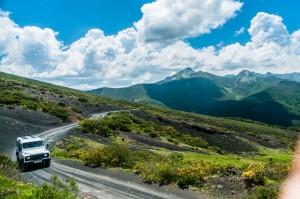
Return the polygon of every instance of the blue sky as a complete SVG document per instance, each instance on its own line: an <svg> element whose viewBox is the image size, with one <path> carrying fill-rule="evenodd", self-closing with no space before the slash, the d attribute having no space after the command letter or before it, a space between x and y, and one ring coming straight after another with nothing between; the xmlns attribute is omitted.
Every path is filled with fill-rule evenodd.
<svg viewBox="0 0 300 199"><path fill-rule="evenodd" d="M209 45L216 45L223 41L225 46L226 45L236 42L239 42L244 44L250 40L250 36L246 31L250 26L250 22L253 17L259 12L264 12L281 16L283 19L285 24L290 32L294 32L300 28L300 23L296 21L300 16L299 7L300 9L300 1L294 0L282 1L284 0L243 0L244 4L239 14L234 18L228 21L224 26L213 31L212 34L207 34L190 40L191 44L197 47L201 47ZM245 34L240 35L235 37L233 33L241 27L245 27Z"/></svg>
<svg viewBox="0 0 300 199"><path fill-rule="evenodd" d="M106 35L112 35L117 33L121 30L131 27L133 23L142 17L142 13L140 9L144 4L152 1L142 0L89 0L85 1L79 0L31 0L27 1L21 0L0 0L2 3L2 9L6 11L12 12L11 17L15 22L21 26L29 25L44 28L48 27L59 33L58 39L64 41L65 44L70 44L86 34L87 31L93 28L98 28L104 31Z"/></svg>
<svg viewBox="0 0 300 199"><path fill-rule="evenodd" d="M139 83L154 82L189 66L195 70L202 70L220 75L235 74L245 69L263 73L267 72L282 73L300 71L300 32L299 13L300 2L295 0L286 1L278 0L213 0L209 2L205 0L103 0L70 1L62 0L0 0L1 15L0 20L0 41L0 71L12 73L53 83L85 90L103 86L121 87Z"/></svg>
<svg viewBox="0 0 300 199"><path fill-rule="evenodd" d="M62 41L67 45L75 41L84 35L89 29L98 28L104 31L105 35L110 35L117 34L119 31L130 27L142 17L141 7L146 3L153 2L153 0L89 0L85 1L77 0L72 0L71 4L69 0L31 0L27 1L21 0L1 0L3 10L12 12L11 17L15 22L21 26L25 26L29 25L36 26L43 28L49 27L55 31L59 32L58 39ZM243 0L244 4L242 10L235 18L230 20L222 27L212 31L212 34L207 34L186 40L194 47L204 47L209 45L213 45L217 46L222 41L227 45L236 42L246 43L250 40L250 36L246 33L238 36L234 36L234 32L242 27L249 28L251 19L259 12L264 12L278 15L282 17L288 30L292 32L300 28L300 23L296 20L300 18L299 7L300 9L300 1L294 0L285 1L281 0Z"/></svg>

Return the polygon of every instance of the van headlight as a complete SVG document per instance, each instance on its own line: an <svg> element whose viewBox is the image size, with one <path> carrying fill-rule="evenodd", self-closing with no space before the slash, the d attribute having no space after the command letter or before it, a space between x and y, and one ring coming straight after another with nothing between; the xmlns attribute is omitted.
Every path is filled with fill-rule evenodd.
<svg viewBox="0 0 300 199"><path fill-rule="evenodd" d="M43 155L45 156L43 157L49 157L49 154L47 153Z"/></svg>
<svg viewBox="0 0 300 199"><path fill-rule="evenodd" d="M30 160L30 156L29 156L25 158L27 159L25 160Z"/></svg>

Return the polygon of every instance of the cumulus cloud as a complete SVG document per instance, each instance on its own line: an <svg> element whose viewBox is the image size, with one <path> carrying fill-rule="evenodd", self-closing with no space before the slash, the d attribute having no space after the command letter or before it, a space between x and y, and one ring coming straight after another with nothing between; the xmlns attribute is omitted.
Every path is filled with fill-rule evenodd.
<svg viewBox="0 0 300 199"><path fill-rule="evenodd" d="M28 74L36 73L40 73L44 71L50 70L56 67L58 63L60 63L60 58L63 53L61 49L62 45L56 38L57 33L52 30L48 28L42 29L37 27L31 26L26 26L21 28L11 20L9 18L9 13L5 12L0 12L0 45L1 67L2 71L17 73L25 72Z"/></svg>
<svg viewBox="0 0 300 199"><path fill-rule="evenodd" d="M217 48L210 46L200 49L195 49L180 38L202 34L212 28L202 19L196 22L205 24L196 28L183 24L188 30L181 32L171 25L169 29L175 31L172 42L165 42L166 36L164 30L156 32L158 26L155 20L149 25L145 24L149 18L147 9L160 5L165 1L159 0L143 8L144 16L134 27L123 30L117 34L108 36L100 29L90 29L85 36L68 46L64 46L56 37L58 33L48 28L43 29L32 26L20 27L9 18L9 13L0 11L0 71L31 77L61 85L84 90L107 86L118 87L141 83L158 81L177 71L188 67L221 75L237 73L244 69L265 73L270 71L280 73L300 71L300 30L289 33L280 16L264 13L258 13L251 21L251 25L248 30L252 40L244 45L237 43ZM221 25L226 18L220 18L216 16L206 18L209 22L216 18L215 24ZM229 11L224 8L227 18L232 17L239 6ZM226 7L232 5L241 5L237 2L224 0L227 4L222 5ZM175 5L169 10L181 12L175 7L180 7L179 2L175 1ZM190 16L185 13L181 13L182 18L191 20ZM206 3L206 7L214 5L217 9L221 9L220 5ZM148 42L154 38L162 42ZM187 1L187 5L192 6L192 1ZM145 39L141 40L143 34ZM206 1L211 3L216 1Z"/></svg>
<svg viewBox="0 0 300 199"><path fill-rule="evenodd" d="M260 73L273 72L282 73L300 71L299 63L300 59L299 47L300 31L297 31L290 35L288 32L286 27L283 23L283 19L279 16L260 12L251 21L251 25L248 31L252 40L244 45L237 43L231 45L225 46L218 51L214 50L212 60L216 60L208 66L210 72L216 72L220 74L236 73L243 69L253 70ZM203 62L209 63L208 59Z"/></svg>
<svg viewBox="0 0 300 199"><path fill-rule="evenodd" d="M233 0L184 0L186 1L178 0L158 0L152 3L146 4L142 7L143 18L134 24L140 35L140 39L147 42L156 41L160 42L198 36L209 32L213 29L215 29L221 26L229 19L235 17L237 11L242 7L243 3Z"/></svg>
<svg viewBox="0 0 300 199"><path fill-rule="evenodd" d="M248 30L252 41L255 45L260 46L267 42L268 43L273 42L275 43L283 46L288 44L289 42L290 37L286 27L283 23L283 19L280 16L267 14L268 13L259 12L251 21L251 26Z"/></svg>

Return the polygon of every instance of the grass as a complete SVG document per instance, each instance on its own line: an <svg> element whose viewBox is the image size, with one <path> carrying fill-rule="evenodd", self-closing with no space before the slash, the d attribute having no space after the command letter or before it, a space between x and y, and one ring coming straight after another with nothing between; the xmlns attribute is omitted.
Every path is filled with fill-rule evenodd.
<svg viewBox="0 0 300 199"><path fill-rule="evenodd" d="M107 145L95 147L91 147L85 152L90 155L78 156L86 163L98 166L113 167L121 167L127 171L132 171L139 175L148 183L173 184L185 189L190 187L205 192L206 183L206 179L224 176L233 169L241 174L237 178L243 178L245 183L253 188L245 190L246 197L263 196L270 194L276 195L278 192L278 188L287 175L290 167L293 153L291 149L293 142L287 135L297 135L291 131L270 126L254 122L248 122L183 113L175 114L172 110L158 109L150 110L148 109L143 119L134 113L120 113L112 114L98 122L101 127L98 131L92 128L80 126L84 133L95 133L102 137L101 129L106 126L110 131L109 139L119 146L122 144L120 154L122 150L128 158L116 164L107 162L108 150L111 146ZM195 124L204 126L210 129L214 129L216 133L223 133L239 135L235 133L236 131L250 135L262 140L281 141L285 147L281 148L270 148L260 145L259 142L251 141L243 137L236 137L242 141L258 149L256 152L244 152L240 154L235 154L227 152L221 153L212 146L204 144L200 152L177 152L163 148L151 147L147 149L135 148L137 142L123 135L124 132L147 135L166 143L175 145L188 147L196 149L194 142L188 142L184 139L186 134L192 140L198 138L189 135L185 132L178 131L178 124L185 125L195 126ZM160 119L166 123L155 122L152 117ZM260 134L261 131L267 134L266 137ZM283 135L279 134L280 131L288 134ZM200 137L203 143L206 140ZM169 139L175 139L171 143ZM133 150L128 150L133 147Z"/></svg>
<svg viewBox="0 0 300 199"><path fill-rule="evenodd" d="M190 161L204 160L205 161L214 164L219 164L223 166L232 166L240 169L244 169L250 165L251 164L265 163L272 162L287 164L290 164L292 159L292 151L288 150L277 150L267 149L269 150L264 150L265 153L261 156L258 155L254 156L241 156L233 154L222 155L216 154L205 155L205 154L194 153L188 152L184 153L184 158Z"/></svg>
<svg viewBox="0 0 300 199"><path fill-rule="evenodd" d="M225 173L234 169L238 171L244 175L245 182L254 183L254 189L247 190L249 197L254 195L274 193L278 193L278 185L283 181L289 170L292 156L292 151L289 149L272 149L259 146L259 155L247 154L242 155L230 154L221 155L207 149L203 149L210 154L204 154L192 152L177 152L160 148L153 147L149 149L137 149L131 150L127 147L132 146L133 140L125 139L117 134L111 138L115 144L111 145L105 145L85 138L71 137L56 145L52 150L52 153L55 157L57 148L62 151L65 151L60 158L70 158L75 160L79 159L89 165L93 166L112 167L110 168L119 167L123 168L125 172L134 172L142 177L147 183L172 184L177 185L183 189L190 188L204 191L207 178L226 175ZM77 153L79 149L83 153ZM79 154L81 155L75 156L71 154ZM80 146L86 146L84 149Z"/></svg>
<svg viewBox="0 0 300 199"><path fill-rule="evenodd" d="M94 133L107 137L111 135L115 132L132 132L146 134L153 138L165 138L169 142L173 144L178 145L179 143L188 145L191 147L207 148L208 144L205 140L200 137L193 137L187 134L182 134L174 129L172 126L163 126L152 123L154 122L149 122L139 118L129 113L125 112L123 113L118 113L112 114L100 120L89 119L80 121L80 127L83 132Z"/></svg>
<svg viewBox="0 0 300 199"><path fill-rule="evenodd" d="M122 101L112 100L107 98L95 96L78 90L63 87L21 77L0 72L0 107L12 109L18 108L43 112L57 117L61 119L65 122L69 122L75 118L80 118L82 115L82 108L89 107L97 107L106 106L111 109L122 109L131 107L130 103Z"/></svg>
<svg viewBox="0 0 300 199"><path fill-rule="evenodd" d="M237 132L240 133L254 136L259 137L263 139L277 139L278 141L293 148L298 137L298 133L282 127L269 125L260 122L235 118L222 118L214 117L198 114L189 113L185 112L168 109L158 108L142 108L142 110L156 117L168 120L172 120L184 123L191 123L199 125L222 132L226 133L233 133Z"/></svg>
<svg viewBox="0 0 300 199"><path fill-rule="evenodd" d="M255 156L255 159L259 161L265 162L267 161L280 162L287 163L287 164L291 163L293 156L293 151L288 149L272 149L264 147L259 147L261 155L262 154L264 155L260 156Z"/></svg>
<svg viewBox="0 0 300 199"><path fill-rule="evenodd" d="M59 199L64 198L69 199L73 199L77 198L76 195L78 190L77 183L73 179L69 179L65 182L61 181L57 176L53 176L50 183L45 183L41 185L35 185L31 183L26 183L22 182L21 176L17 168L16 163L11 160L8 156L0 154L0 198L15 199L41 199L46 198Z"/></svg>

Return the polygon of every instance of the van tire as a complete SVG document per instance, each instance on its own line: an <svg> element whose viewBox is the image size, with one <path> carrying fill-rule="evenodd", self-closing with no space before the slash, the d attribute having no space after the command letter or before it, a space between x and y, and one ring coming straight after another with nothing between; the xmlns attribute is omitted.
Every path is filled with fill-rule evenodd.
<svg viewBox="0 0 300 199"><path fill-rule="evenodd" d="M51 161L51 159L47 159L46 161L45 159L45 167L50 167Z"/></svg>
<svg viewBox="0 0 300 199"><path fill-rule="evenodd" d="M22 171L26 171L28 168L28 164L24 162L24 160L19 161L21 162L21 169Z"/></svg>

